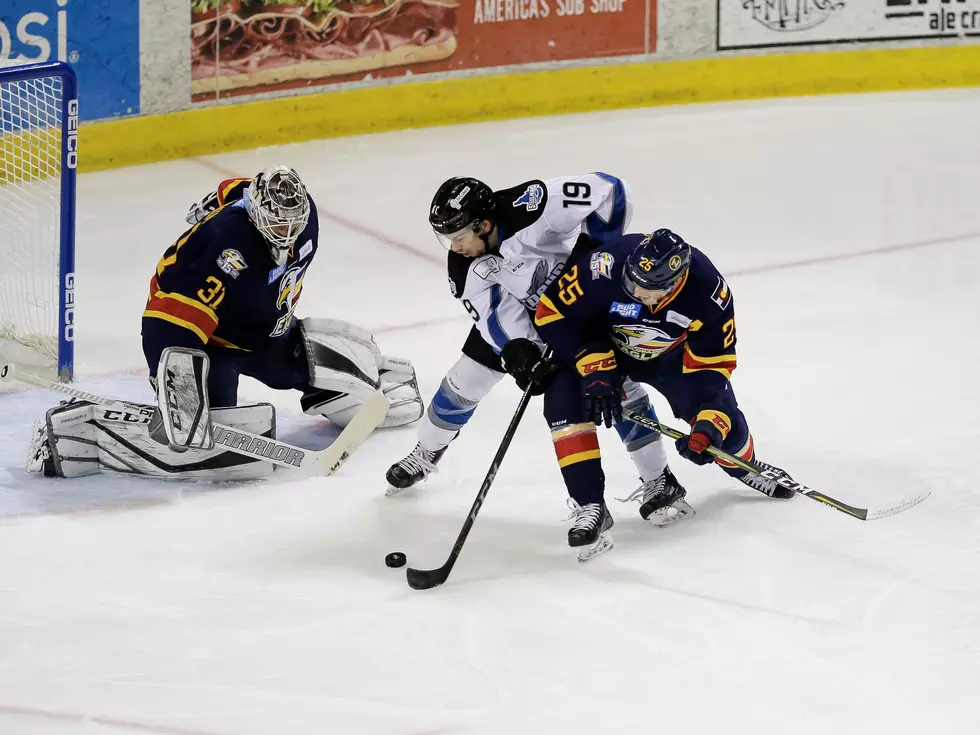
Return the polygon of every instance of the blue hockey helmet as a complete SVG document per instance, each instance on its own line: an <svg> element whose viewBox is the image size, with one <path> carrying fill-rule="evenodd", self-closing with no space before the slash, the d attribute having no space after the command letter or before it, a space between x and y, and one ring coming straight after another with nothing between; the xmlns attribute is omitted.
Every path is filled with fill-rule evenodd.
<svg viewBox="0 0 980 735"><path fill-rule="evenodd" d="M642 240L627 258L622 272L622 284L624 288L634 300L640 301L636 294L637 288L663 293L661 300L674 289L690 267L691 259L691 248L682 238L668 229L659 229Z"/></svg>

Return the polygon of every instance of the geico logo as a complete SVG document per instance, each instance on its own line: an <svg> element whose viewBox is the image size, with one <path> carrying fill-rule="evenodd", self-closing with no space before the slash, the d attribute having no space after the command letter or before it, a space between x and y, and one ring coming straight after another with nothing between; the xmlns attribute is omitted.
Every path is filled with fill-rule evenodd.
<svg viewBox="0 0 980 735"><path fill-rule="evenodd" d="M65 304L64 317L64 339L68 342L73 342L74 338L74 318L75 302L74 273L68 273L65 277L65 285L64 300Z"/></svg>
<svg viewBox="0 0 980 735"><path fill-rule="evenodd" d="M77 99L69 99L67 107L67 134L66 145L67 151L66 166L71 169L77 168L77 155L78 107L78 103Z"/></svg>

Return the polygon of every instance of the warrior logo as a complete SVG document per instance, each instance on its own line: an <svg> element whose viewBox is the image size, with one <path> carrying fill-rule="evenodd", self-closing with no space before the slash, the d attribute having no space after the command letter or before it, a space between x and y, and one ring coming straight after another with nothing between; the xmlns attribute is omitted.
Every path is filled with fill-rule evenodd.
<svg viewBox="0 0 980 735"><path fill-rule="evenodd" d="M279 310L286 309L286 314L279 319L270 337L279 337L287 332L298 304L302 289L306 266L295 266L286 271L279 284L279 290L276 305Z"/></svg>

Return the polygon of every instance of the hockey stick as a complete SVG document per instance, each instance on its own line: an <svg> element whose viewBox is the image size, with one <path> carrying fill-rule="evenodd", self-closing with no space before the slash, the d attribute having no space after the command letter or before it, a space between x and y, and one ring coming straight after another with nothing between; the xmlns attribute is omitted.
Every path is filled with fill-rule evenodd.
<svg viewBox="0 0 980 735"><path fill-rule="evenodd" d="M212 425L215 444L226 450L293 470L301 470L304 475L328 476L341 467L356 449L377 427L387 414L388 400L380 394L368 400L330 446L320 451L308 450L250 432L219 424ZM0 366L0 382L17 381L55 391L102 406L110 411L134 413L141 417L146 417L149 407L108 398L21 371L13 363Z"/></svg>
<svg viewBox="0 0 980 735"><path fill-rule="evenodd" d="M779 475L771 470L765 470L752 462L740 459L709 445L705 451L715 457L731 463L741 468L775 481L780 486L794 491L846 514L861 520L873 520L897 514L920 503L931 495L931 490L921 493L890 507L871 510L852 506L828 495L810 489L786 476ZM640 414L627 410L623 412L624 418L661 433L675 440L689 435Z"/></svg>
<svg viewBox="0 0 980 735"><path fill-rule="evenodd" d="M447 579L459 555L480 510L529 403L531 396L531 385L522 396L489 469L449 556L446 562L441 567L431 570L422 570L409 567L406 571L407 584L414 590L426 590L443 584Z"/></svg>

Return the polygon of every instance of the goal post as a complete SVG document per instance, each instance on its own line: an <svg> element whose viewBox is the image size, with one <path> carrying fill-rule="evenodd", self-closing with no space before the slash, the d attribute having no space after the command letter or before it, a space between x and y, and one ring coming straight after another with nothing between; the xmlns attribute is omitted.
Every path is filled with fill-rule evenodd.
<svg viewBox="0 0 980 735"><path fill-rule="evenodd" d="M75 210L78 136L78 100L76 75L69 65L62 62L27 63L0 60L0 358L26 363L70 382L74 369L75 297Z"/></svg>

